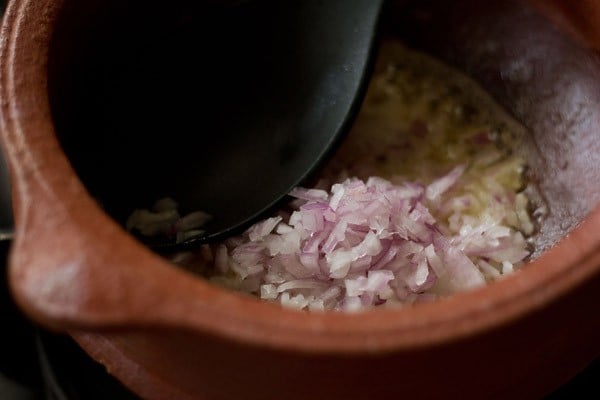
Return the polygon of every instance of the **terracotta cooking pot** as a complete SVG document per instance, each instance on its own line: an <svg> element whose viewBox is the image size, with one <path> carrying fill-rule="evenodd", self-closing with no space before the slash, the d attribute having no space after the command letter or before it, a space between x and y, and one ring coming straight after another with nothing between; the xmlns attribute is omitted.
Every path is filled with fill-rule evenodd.
<svg viewBox="0 0 600 400"><path fill-rule="evenodd" d="M162 67L173 61L166 45L163 53L146 52L151 46L201 9L193 2L122 1L12 0L5 15L0 41L0 85L2 141L11 172L16 230L10 258L10 283L15 299L30 318L44 326L70 334L90 356L141 397L149 399L321 399L390 398L395 395L429 398L537 398L557 388L600 354L600 321L597 310L600 294L600 61L590 46L600 43L577 18L557 18L566 15L561 7L552 15L587 42L563 32L528 6L516 1L425 1L393 3L386 12L386 30L411 45L438 56L476 78L503 106L532 131L527 150L531 175L547 201L550 213L538 232L536 258L517 273L484 288L431 303L397 310L383 309L354 314L296 312L219 288L170 265L141 245L120 227L119 197L135 196L129 185L143 155L130 144L145 138L126 136L137 126L150 133L155 125L180 127L166 105L177 97L155 98L164 105L145 113L136 105L154 93L138 81L130 93L127 78L135 77L139 65L131 63L133 53ZM131 113L117 111L120 100L131 107ZM105 151L103 159L95 156L94 149Z"/></svg>

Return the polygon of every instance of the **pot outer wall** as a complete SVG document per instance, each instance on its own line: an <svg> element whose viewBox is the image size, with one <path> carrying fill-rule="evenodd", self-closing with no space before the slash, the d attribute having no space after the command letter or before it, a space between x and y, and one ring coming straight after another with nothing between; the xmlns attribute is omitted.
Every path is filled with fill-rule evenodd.
<svg viewBox="0 0 600 400"><path fill-rule="evenodd" d="M369 398L377 396L408 395L420 397L503 398L527 398L543 396L567 380L600 353L596 339L600 330L594 307L600 287L600 252L589 250L596 239L587 236L600 220L596 212L572 234L569 250L559 245L543 259L549 271L570 284L549 283L547 291L535 290L526 308L522 297L514 300L517 311L509 312L486 306L486 299L510 288L506 283L526 286L534 274L528 273L476 293L441 302L439 309L448 313L448 322L438 317L431 326L431 340L420 340L418 328L408 333L399 329L398 336L413 337L402 345L386 345L381 342L368 343L369 333L356 338L356 347L351 344L358 329L338 335L343 346L327 345L333 336L328 331L359 324L359 317L310 318L312 330L302 328L298 322L309 320L300 314L282 313L231 294L219 294L218 300L251 311L269 310L269 314L290 321L290 334L315 342L291 346L292 339L279 339L275 324L269 341L269 330L252 325L259 333L247 332L248 325L228 326L226 335L209 324L194 325L175 308L160 304L174 302L163 287L155 287L158 300L146 305L146 298L111 293L108 300L98 300L105 290L119 286L99 286L97 279L106 280L97 269L87 270L80 264L71 264L74 279L30 286L35 289L48 288L51 296L32 302L25 286L31 278L27 272L13 272L12 278L17 301L32 318L56 329L67 330L86 351L139 395L147 399L292 398ZM493 69L515 63L515 42L528 39L527 27L536 27L547 33L535 36L542 45L545 39L570 44L555 47L564 52L576 48L533 13L515 2L494 2L495 6L476 7L477 2L461 1L452 4L465 14L459 15L463 24L455 35L445 35L446 48L436 48L434 33L415 38L403 32L407 40L460 65L487 86L493 94L536 132L538 143L546 143L538 131L545 110L536 109L540 102L502 70ZM39 212L51 222L66 223L89 214L103 236L125 237L92 203L71 200L75 210L52 216L43 214L48 194L64 183L60 176L46 181L47 193L22 183L38 181L23 175L40 173L34 168L21 171L14 167L28 151L27 146L45 149L55 159L33 160L45 168L52 164L70 176L67 194L87 196L60 155L60 149L47 135L49 114L38 120L38 109L32 108L17 111L21 118L31 117L29 128L38 128L19 144L20 132L2 135L8 143L13 182L17 183L16 199L21 201L28 195L41 193ZM19 27L32 22L21 14L36 11L39 25L52 20L54 10L15 0L9 13L11 19L3 28L3 54L36 64L45 65L44 54L29 54L27 46L7 47L7 42L21 35L32 43L46 40L45 30L24 34ZM594 189L585 184L580 193L569 189L565 194L578 199L569 206L558 200L556 206L566 225L554 235L550 225L544 246L551 247L560 234L573 228L600 200ZM547 154L560 153L576 171L589 170L577 180L597 179L596 141L583 141L589 144L585 158L577 159L579 148L552 144ZM498 26L512 26L512 32L522 31L522 36L507 34L493 40L496 51L486 54L484 46L471 53L461 40L483 28L490 33L503 34ZM567 125L575 123L569 137L588 139L597 132L597 115L584 113L573 116L558 114ZM191 287L191 279L158 266L158 261L147 254L143 260L163 277L179 281L177 288ZM8 82L21 65L4 64L2 68L2 86L30 93L23 78ZM473 307L473 318L454 319L453 308L468 308L465 302L480 302L491 315L485 317ZM580 49L566 55L580 55L587 67L575 70L573 77L585 77L590 68L599 68L597 59ZM22 254L29 240L18 235L12 264L38 265ZM546 191L560 199L561 186L552 186L540 171L551 160L540 155L537 171ZM16 126L5 115L15 116L13 99L3 99L3 128ZM40 218L18 201L15 212L20 228L27 228L25 215ZM125 244L114 249L117 255L131 258L140 246L124 239ZM411 20L417 30L435 19L436 2L423 2L434 7L428 18ZM537 79L552 83L552 74L532 74L527 84L534 88ZM559 258L577 262L577 268L559 273ZM569 176L556 167L550 181L566 182ZM468 55L497 57L498 63L478 63ZM208 301L218 290L203 288L197 299ZM43 255L63 262L70 261L58 250ZM78 231L72 222L65 232L83 235L83 242L92 233ZM47 112L43 97L28 102ZM528 58L525 66L548 60L544 57ZM65 283L73 283L77 293L69 294ZM379 316L396 317L395 313L375 313ZM592 168L574 168L579 161ZM115 312L121 300L128 306ZM154 318L147 315L154 311L159 315L171 315ZM143 269L131 266L134 276ZM60 297L56 288L62 288L66 295ZM590 90L600 81L591 79ZM49 299L48 309L39 304ZM402 9L403 15L410 15L410 9ZM371 315L363 321L378 321ZM503 43L502 38L510 38L511 43ZM579 256L578 248L587 250ZM532 53L520 52L526 58ZM470 13L478 18L465 18Z"/></svg>
<svg viewBox="0 0 600 400"><path fill-rule="evenodd" d="M251 346L211 337L198 338L197 334L155 329L99 334L72 332L73 337L95 358L106 364L109 370L143 397L150 399L278 399L284 396L290 399L305 399L311 397L334 399L360 399L408 395L418 398L506 398L523 399L540 398L556 389L593 360L600 350L595 342L600 326L598 319L589 317L594 315L595 294L600 288L600 279L594 279L578 292L563 298L530 317L521 319L498 329L463 339L428 347L374 354L315 354Z"/></svg>

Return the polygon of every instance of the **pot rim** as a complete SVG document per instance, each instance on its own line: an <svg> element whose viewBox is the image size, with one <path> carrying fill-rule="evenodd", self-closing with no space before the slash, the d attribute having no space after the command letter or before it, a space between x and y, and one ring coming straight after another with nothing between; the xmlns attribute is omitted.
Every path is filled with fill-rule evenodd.
<svg viewBox="0 0 600 400"><path fill-rule="evenodd" d="M37 322L63 330L97 330L141 326L183 329L259 346L328 353L379 352L427 346L466 338L524 318L570 292L600 271L600 234L600 205L596 207L580 225L553 247L519 271L485 287L434 302L401 309L376 309L356 314L298 312L214 286L172 266L138 243L102 211L85 189L62 151L53 127L47 90L47 68L48 48L56 21L66 0L11 0L7 8L0 36L0 110L1 135L10 170L14 204L16 233L10 256L10 285L17 302ZM57 226L70 238L78 234L66 254L53 248ZM110 273L112 277L98 285L93 281ZM122 301L128 301L126 309L122 309ZM90 257L92 251L100 257Z"/></svg>

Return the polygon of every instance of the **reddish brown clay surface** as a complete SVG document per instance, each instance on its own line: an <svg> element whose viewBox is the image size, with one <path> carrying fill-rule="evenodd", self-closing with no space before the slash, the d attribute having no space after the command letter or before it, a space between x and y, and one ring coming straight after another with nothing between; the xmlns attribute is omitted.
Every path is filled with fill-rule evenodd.
<svg viewBox="0 0 600 400"><path fill-rule="evenodd" d="M600 8L597 1L593 0L581 0L577 1L561 0L530 0L547 15L558 23L565 29L580 40L596 48L600 48L600 26L598 22L600 19Z"/></svg>
<svg viewBox="0 0 600 400"><path fill-rule="evenodd" d="M2 29L0 45L0 85L2 142L9 162L14 193L16 232L10 259L10 282L16 301L32 319L48 327L69 332L87 352L134 391L147 399L240 399L373 398L397 395L430 398L535 398L553 390L599 354L600 319L596 318L600 291L600 213L595 180L587 183L591 189L579 191L567 181L559 188L546 185L547 197L577 193L581 200L574 210L585 220L557 229L566 235L523 270L491 286L434 303L398 310L378 310L356 315L299 313L210 286L196 277L174 268L136 242L103 212L83 186L59 145L51 116L47 90L48 48L57 18L67 0L13 0L9 5ZM600 167L593 153L600 137L594 124L585 148L564 146L566 156L588 161L564 165L569 174L596 174ZM507 86L507 104L520 98ZM507 1L505 10L521 10L517 3ZM558 133L550 129L547 140L555 140ZM533 116L536 110L515 108ZM543 183L544 170L534 171ZM583 124L590 120L573 118ZM552 154L543 159L551 163Z"/></svg>

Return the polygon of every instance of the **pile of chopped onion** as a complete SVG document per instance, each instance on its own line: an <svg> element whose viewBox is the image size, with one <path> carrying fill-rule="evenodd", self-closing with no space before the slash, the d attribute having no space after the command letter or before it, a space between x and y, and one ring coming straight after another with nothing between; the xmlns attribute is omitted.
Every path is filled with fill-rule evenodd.
<svg viewBox="0 0 600 400"><path fill-rule="evenodd" d="M455 196L445 196L458 182L465 168L459 166L427 186L410 182L395 184L380 177L371 177L366 182L353 177L331 186L331 191L297 188L289 194L295 198L294 211L269 218L254 225L243 234L214 247L205 246L198 254L179 254L174 261L184 265L198 264L198 256L211 272L211 280L227 287L254 294L265 300L277 302L286 307L298 309L356 311L379 305L400 305L432 300L438 297L478 287L513 270L529 255L526 241L520 232L506 225L492 214L483 213L481 218L467 218L457 233L453 233L446 222L437 221L432 210L457 207Z"/></svg>

